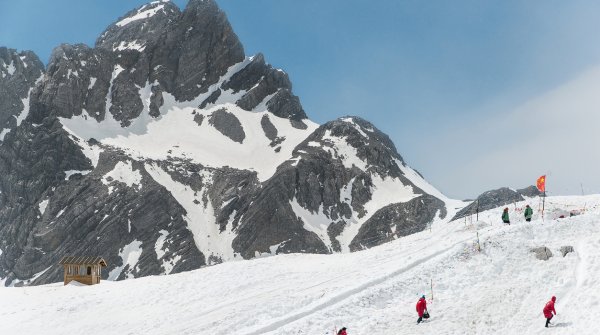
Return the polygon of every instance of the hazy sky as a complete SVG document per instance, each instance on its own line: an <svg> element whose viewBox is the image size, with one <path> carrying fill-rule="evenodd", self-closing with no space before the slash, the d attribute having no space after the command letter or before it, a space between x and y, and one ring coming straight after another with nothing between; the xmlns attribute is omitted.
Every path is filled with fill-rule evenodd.
<svg viewBox="0 0 600 335"><path fill-rule="evenodd" d="M600 97L600 41L599 1L498 1L304 0L218 0L242 42L248 55L263 51L267 61L289 73L297 94L310 118L321 123L346 115L357 115L369 120L391 137L404 159L447 195L460 198L472 197L488 189L504 186L518 188L533 184L539 175L548 173L548 189L551 194L581 194L581 183L586 193L600 193ZM101 0L0 0L0 46L34 50L45 63L53 47L63 42L93 44L99 34L121 15L147 1ZM182 8L187 1L175 0Z"/></svg>

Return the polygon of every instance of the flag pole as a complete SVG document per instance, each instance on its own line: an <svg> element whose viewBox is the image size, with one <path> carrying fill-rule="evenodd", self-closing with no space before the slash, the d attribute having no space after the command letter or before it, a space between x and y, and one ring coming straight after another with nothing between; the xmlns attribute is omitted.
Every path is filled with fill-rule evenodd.
<svg viewBox="0 0 600 335"><path fill-rule="evenodd" d="M542 223L544 220L544 208L546 204L546 191L544 188L544 197L542 201Z"/></svg>
<svg viewBox="0 0 600 335"><path fill-rule="evenodd" d="M546 175L542 175L544 176L539 177L537 181L536 185L539 191L543 192L542 205L542 221L544 221L545 202L546 194Z"/></svg>
<svg viewBox="0 0 600 335"><path fill-rule="evenodd" d="M545 206L546 190L546 181L547 177L544 177L544 190L543 195L542 212L542 221L544 221L544 214Z"/></svg>

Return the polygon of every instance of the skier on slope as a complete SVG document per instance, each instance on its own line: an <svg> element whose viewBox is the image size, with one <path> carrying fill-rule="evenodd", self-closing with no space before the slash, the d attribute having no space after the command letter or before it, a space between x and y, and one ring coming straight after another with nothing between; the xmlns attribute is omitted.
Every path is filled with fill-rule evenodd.
<svg viewBox="0 0 600 335"><path fill-rule="evenodd" d="M527 222L530 222L532 218L533 212L532 208L528 205L526 205L526 208L524 212L524 215Z"/></svg>
<svg viewBox="0 0 600 335"><path fill-rule="evenodd" d="M345 327L341 328L338 332L337 335L347 335L346 328L347 327Z"/></svg>
<svg viewBox="0 0 600 335"><path fill-rule="evenodd" d="M427 311L427 307L425 297L425 295L422 295L422 296L419 300L416 305L416 310L418 314L419 317L417 321L417 324L421 323L423 318L424 313Z"/></svg>
<svg viewBox="0 0 600 335"><path fill-rule="evenodd" d="M552 295L551 301L547 302L543 310L544 317L546 318L546 323L545 328L546 326L547 328L550 323L550 321L553 317L553 313L556 315L556 311L555 310L554 305L556 301L556 297Z"/></svg>
<svg viewBox="0 0 600 335"><path fill-rule="evenodd" d="M504 209L502 216L502 221L505 223L510 225L510 223L508 211L508 207Z"/></svg>

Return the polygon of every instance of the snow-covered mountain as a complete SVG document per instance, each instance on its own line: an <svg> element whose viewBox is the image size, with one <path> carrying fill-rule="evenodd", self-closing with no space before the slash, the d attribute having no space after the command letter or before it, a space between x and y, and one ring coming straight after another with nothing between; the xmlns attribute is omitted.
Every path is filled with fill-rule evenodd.
<svg viewBox="0 0 600 335"><path fill-rule="evenodd" d="M54 50L46 69L33 53L0 48L0 98L0 123L4 123L0 150L0 276L6 285L49 283L63 278L57 261L64 255L102 255L109 264L104 277L116 280L151 275L176 273L231 260L291 252L320 253L350 252L374 246L423 230L433 223L454 215L464 203L446 198L405 163L388 137L365 120L347 116L320 126L308 119L286 73L269 65L262 54L247 56L223 13L213 0L191 0L183 11L169 1L155 1L127 13L104 31L93 46L63 44Z"/></svg>
<svg viewBox="0 0 600 335"><path fill-rule="evenodd" d="M480 221L466 224L461 221L435 223L432 228L361 252L329 255L292 254L224 264L169 276L154 276L118 282L103 281L98 285L81 287L74 284L63 286L62 282L43 286L0 289L0 313L3 323L3 332L9 334L53 334L76 333L85 328L87 334L209 334L213 335L242 334L333 334L344 325L352 335L430 334L460 335L491 334L597 334L596 317L600 309L598 303L600 267L600 195L580 197L548 197L546 201L546 219L542 220L536 203L533 222L525 222L521 215L515 215L511 226L500 223L501 207L480 213ZM552 295L557 296L556 311L553 328L546 329L542 309ZM431 319L417 326L415 304L422 294L426 295ZM546 260L538 259L532 249L544 247L554 255ZM555 219L553 214L566 210L582 212L577 216ZM522 201L514 204L519 211L532 202ZM575 250L563 256L563 251L568 245ZM102 327L97 326L98 315L102 316Z"/></svg>

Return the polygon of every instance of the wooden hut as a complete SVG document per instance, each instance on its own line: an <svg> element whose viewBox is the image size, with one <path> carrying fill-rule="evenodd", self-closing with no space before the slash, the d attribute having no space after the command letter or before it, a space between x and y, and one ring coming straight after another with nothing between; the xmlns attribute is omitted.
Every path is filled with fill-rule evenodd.
<svg viewBox="0 0 600 335"><path fill-rule="evenodd" d="M64 256L59 263L64 266L64 285L66 285L73 280L87 285L99 284L101 277L101 268L107 266L106 262L102 257L84 256Z"/></svg>

